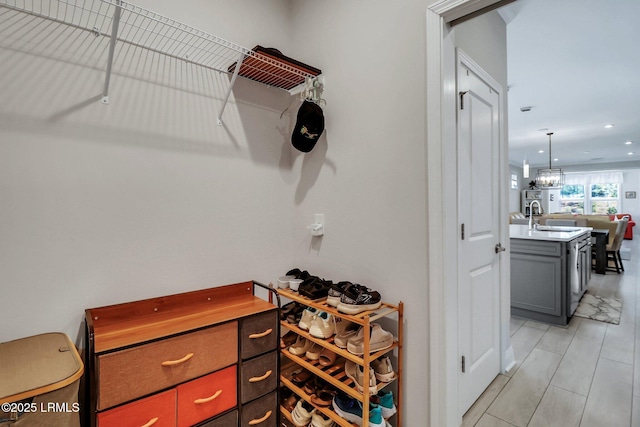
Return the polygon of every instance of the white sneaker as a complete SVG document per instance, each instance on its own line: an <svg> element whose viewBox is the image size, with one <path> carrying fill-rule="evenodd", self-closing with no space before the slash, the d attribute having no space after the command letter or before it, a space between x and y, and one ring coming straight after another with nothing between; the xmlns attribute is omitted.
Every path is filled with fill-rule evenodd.
<svg viewBox="0 0 640 427"><path fill-rule="evenodd" d="M295 355L299 356L303 355L313 346L313 342L299 335L295 342L289 346L289 352Z"/></svg>
<svg viewBox="0 0 640 427"><path fill-rule="evenodd" d="M391 347L394 342L393 334L385 330L377 323L371 323L370 328L370 333L369 352L371 353ZM347 345L347 350L351 353L357 355L364 355L364 329L361 329L355 337L349 339Z"/></svg>
<svg viewBox="0 0 640 427"><path fill-rule="evenodd" d="M312 320L309 329L309 333L313 336L317 338L327 339L335 334L335 320L334 316L329 313L320 310Z"/></svg>
<svg viewBox="0 0 640 427"><path fill-rule="evenodd" d="M343 330L340 332L336 332L334 339L334 344L340 348L344 349L347 348L349 340L357 337L362 327L358 329L352 329L348 328ZM353 322L352 325L356 325Z"/></svg>
<svg viewBox="0 0 640 427"><path fill-rule="evenodd" d="M308 427L332 427L337 425L329 418L325 417L325 415L317 411L316 412L312 414L312 417L311 422Z"/></svg>
<svg viewBox="0 0 640 427"><path fill-rule="evenodd" d="M345 363L345 371L346 375L354 381L356 387L359 392L363 392L365 379L364 378L364 367L351 361L347 360ZM373 369L369 368L369 376L368 380L369 384L369 394L377 394L377 386L375 377Z"/></svg>
<svg viewBox="0 0 640 427"><path fill-rule="evenodd" d="M306 331L308 331L314 318L315 318L318 312L318 310L313 307L307 307L303 312L301 316L301 318L298 324L298 326L302 329Z"/></svg>
<svg viewBox="0 0 640 427"><path fill-rule="evenodd" d="M302 399L300 399L291 413L292 419L295 424L300 427L306 427L311 420L313 415L316 411L314 407Z"/></svg>
<svg viewBox="0 0 640 427"><path fill-rule="evenodd" d="M374 372L377 379L382 382L388 382L392 381L395 377L395 373L391 364L390 358L387 356L383 356L371 362L371 366Z"/></svg>

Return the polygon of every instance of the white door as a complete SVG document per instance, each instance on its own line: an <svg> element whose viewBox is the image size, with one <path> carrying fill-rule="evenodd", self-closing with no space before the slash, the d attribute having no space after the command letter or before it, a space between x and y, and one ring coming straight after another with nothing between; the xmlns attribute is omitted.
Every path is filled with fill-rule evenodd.
<svg viewBox="0 0 640 427"><path fill-rule="evenodd" d="M464 414L491 382L500 372L500 255L496 249L499 239L499 200L500 95L495 89L497 84L477 66L459 52L458 57L458 195L460 234L458 249L458 341L460 367L458 388L460 415Z"/></svg>

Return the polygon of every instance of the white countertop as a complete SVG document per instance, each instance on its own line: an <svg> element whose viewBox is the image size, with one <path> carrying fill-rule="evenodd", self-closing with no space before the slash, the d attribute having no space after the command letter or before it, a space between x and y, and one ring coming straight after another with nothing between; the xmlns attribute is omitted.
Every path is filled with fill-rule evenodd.
<svg viewBox="0 0 640 427"><path fill-rule="evenodd" d="M538 240L568 242L592 230L592 227L566 227L562 226L558 227L546 227L540 226L541 230L529 230L528 225L510 224L510 238L515 239ZM543 231L544 227L551 231Z"/></svg>

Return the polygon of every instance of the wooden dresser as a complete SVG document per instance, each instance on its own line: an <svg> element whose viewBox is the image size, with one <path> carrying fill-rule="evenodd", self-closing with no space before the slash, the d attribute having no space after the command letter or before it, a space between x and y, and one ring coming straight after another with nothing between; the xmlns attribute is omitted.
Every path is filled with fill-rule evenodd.
<svg viewBox="0 0 640 427"><path fill-rule="evenodd" d="M277 306L254 295L254 286L265 286L255 282L246 282L231 285L86 310L87 340L86 358L87 370L87 425L100 427L153 426L186 426L229 427L246 426L273 427L277 425L278 406L277 391L279 372L278 344L279 340L279 319Z"/></svg>

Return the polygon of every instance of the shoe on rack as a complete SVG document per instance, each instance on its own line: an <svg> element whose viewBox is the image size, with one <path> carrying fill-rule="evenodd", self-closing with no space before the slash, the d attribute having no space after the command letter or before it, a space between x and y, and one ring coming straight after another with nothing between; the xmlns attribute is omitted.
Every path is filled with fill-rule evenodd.
<svg viewBox="0 0 640 427"><path fill-rule="evenodd" d="M318 313L317 309L313 307L307 307L302 313L298 326L303 330L308 331L314 318L315 318Z"/></svg>
<svg viewBox="0 0 640 427"><path fill-rule="evenodd" d="M344 289L340 302L337 306L338 311L347 314L355 315L366 311L379 309L382 303L380 294L374 290L358 284L355 284Z"/></svg>
<svg viewBox="0 0 640 427"><path fill-rule="evenodd" d="M359 326L356 324L345 319L341 317L335 317L334 315L335 333L339 334L344 332L348 330L357 330Z"/></svg>
<svg viewBox="0 0 640 427"><path fill-rule="evenodd" d="M387 419L395 414L397 410L393 400L393 395L391 391L386 391L380 390L375 396L371 396L370 401L380 407L383 418Z"/></svg>
<svg viewBox="0 0 640 427"><path fill-rule="evenodd" d="M312 300L316 300L321 299L327 297L332 281L329 281L313 276L301 282L298 291L299 294L308 298Z"/></svg>
<svg viewBox="0 0 640 427"><path fill-rule="evenodd" d="M312 414L311 422L308 427L333 427L337 425L329 418L320 412L316 411L316 412Z"/></svg>
<svg viewBox="0 0 640 427"><path fill-rule="evenodd" d="M306 270L302 271L298 268L294 268L286 273L285 275L288 276L292 276L296 279L299 279L304 280L312 276Z"/></svg>
<svg viewBox="0 0 640 427"><path fill-rule="evenodd" d="M334 316L331 314L320 310L312 320L309 329L309 334L317 338L327 339L334 335L336 326L336 322Z"/></svg>
<svg viewBox="0 0 640 427"><path fill-rule="evenodd" d="M347 281L343 281L333 284L331 284L329 289L327 298L326 303L331 306L336 307L340 302L341 297L347 287L352 286L352 283Z"/></svg>
<svg viewBox="0 0 640 427"><path fill-rule="evenodd" d="M285 320L291 324L298 324L300 320L302 314L306 307L306 306L296 302L285 304L281 310L281 320Z"/></svg>
<svg viewBox="0 0 640 427"><path fill-rule="evenodd" d="M313 344L311 341L301 336L298 336L295 342L289 346L289 352L295 355L301 356L306 354L306 352L310 349Z"/></svg>
<svg viewBox="0 0 640 427"><path fill-rule="evenodd" d="M377 323L372 323L370 327L369 352L371 353L391 347L394 342L393 334L385 330ZM347 345L347 350L353 354L358 355L364 355L364 328L362 328L355 337L348 340Z"/></svg>
<svg viewBox="0 0 640 427"><path fill-rule="evenodd" d="M289 389L284 386L281 390L281 406L285 408L288 412L292 412L297 402L297 396Z"/></svg>
<svg viewBox="0 0 640 427"><path fill-rule="evenodd" d="M337 357L336 353L335 353L330 350L326 348L325 348L320 352L319 357L319 364L322 366L327 367L333 365L335 362Z"/></svg>
<svg viewBox="0 0 640 427"><path fill-rule="evenodd" d="M377 379L382 382L389 382L395 379L396 375L391 364L390 358L387 356L383 356L371 362L371 366L374 372Z"/></svg>
<svg viewBox="0 0 640 427"><path fill-rule="evenodd" d="M292 419L295 425L300 427L304 427L308 426L309 422L311 421L312 417L316 410L312 405L302 399L300 399L291 413Z"/></svg>
<svg viewBox="0 0 640 427"><path fill-rule="evenodd" d="M303 387L307 382L313 378L313 376L307 369L300 368L290 374L290 379L292 383L299 387Z"/></svg>
<svg viewBox="0 0 640 427"><path fill-rule="evenodd" d="M298 336L295 332L291 331L288 331L285 335L280 338L280 347L283 349L291 345L296 341Z"/></svg>
<svg viewBox="0 0 640 427"><path fill-rule="evenodd" d="M311 360L318 360L321 352L323 348L319 344L313 343L312 343L311 347L307 350L305 354L308 359Z"/></svg>
<svg viewBox="0 0 640 427"><path fill-rule="evenodd" d="M327 389L317 390L311 397L311 401L314 405L322 407L327 407L331 406L333 398L337 393L335 390Z"/></svg>
<svg viewBox="0 0 640 427"><path fill-rule="evenodd" d="M334 344L340 348L344 349L347 348L348 341L358 336L359 332L362 328L362 326L358 327L358 325L347 321L343 319L341 323L347 322L350 324L343 327L342 331L336 331L334 339ZM336 326L338 327L338 323Z"/></svg>
<svg viewBox="0 0 640 427"><path fill-rule="evenodd" d="M333 408L338 415L347 420L360 426L362 426L363 417L363 411L361 402L342 393L338 393L333 399ZM385 427L385 422L381 414L381 409L376 405L370 405L369 418L369 427Z"/></svg>
<svg viewBox="0 0 640 427"><path fill-rule="evenodd" d="M358 391L362 393L364 390L365 377L364 372L364 367L349 360L345 361L345 372L347 376L353 380L355 384ZM377 394L377 387L373 369L370 368L369 371L369 379L368 377L369 388L368 390L369 394Z"/></svg>

